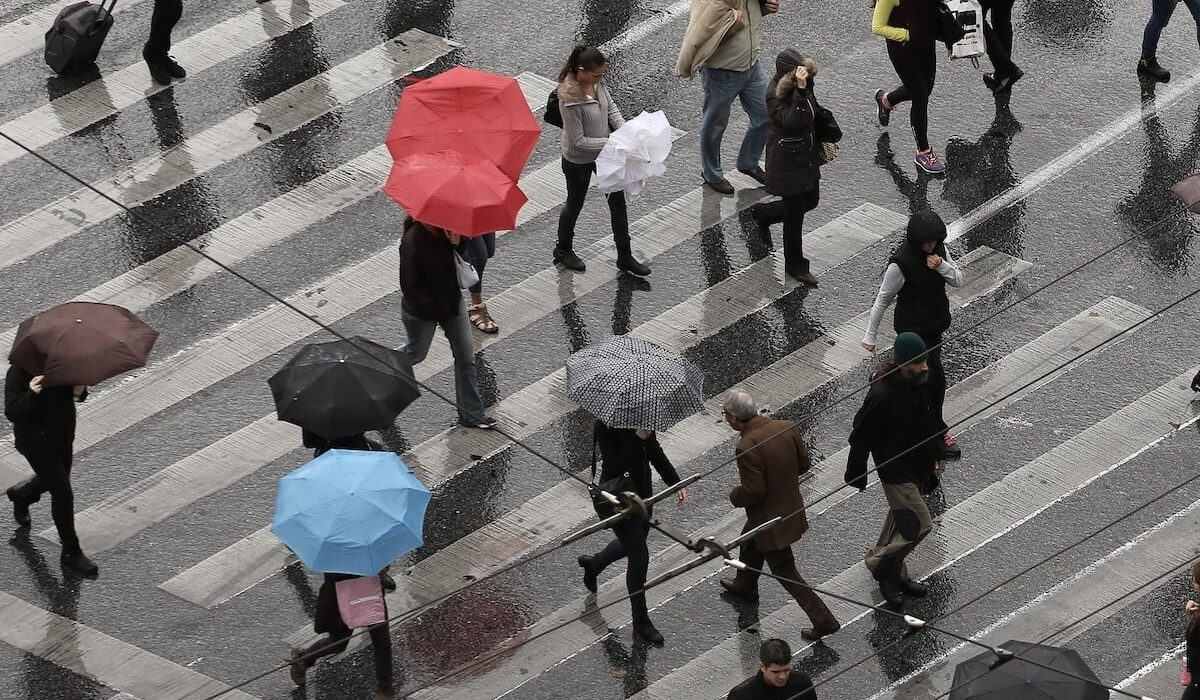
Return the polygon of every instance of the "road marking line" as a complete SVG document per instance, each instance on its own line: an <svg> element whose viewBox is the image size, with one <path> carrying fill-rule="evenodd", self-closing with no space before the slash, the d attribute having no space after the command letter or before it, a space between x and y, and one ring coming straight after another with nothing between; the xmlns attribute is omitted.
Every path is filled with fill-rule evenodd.
<svg viewBox="0 0 1200 700"><path fill-rule="evenodd" d="M1017 401L1041 386L1029 387L1003 401L996 400L1086 349L1094 348L1148 316L1149 312L1112 296L1055 327L956 384L947 391L946 418L954 424L983 405L991 405L988 414ZM520 651L490 663L482 673L417 693L414 697L429 700L433 698L499 696L529 682L562 661L567 649L582 650L600 639L594 626L587 621L579 621L522 647ZM650 607L656 608L711 577L717 569L711 564L682 575L647 592ZM821 477L833 474L840 485L846 450L813 465L818 478L803 481L802 489L807 503L831 490L830 479ZM580 598L538 621L501 646L514 644L588 611ZM723 539L740 532L745 520L742 509L733 509L692 537L711 536ZM807 383L797 386L769 385L768 393L755 397L767 405L785 406L815 388ZM693 552L672 544L653 556L651 571L664 571L693 558ZM596 606L625 594L624 577L619 575L602 582ZM612 628L630 623L628 607L619 605L604 610L605 627ZM826 498L809 511L810 521L841 503L845 498ZM729 432L725 439L732 443L736 436ZM783 372L772 372L773 376L789 376Z"/></svg>
<svg viewBox="0 0 1200 700"><path fill-rule="evenodd" d="M1179 692L1180 662L1186 652L1186 642L1182 642L1159 658L1144 666L1116 685L1117 688L1138 693L1148 698L1170 698Z"/></svg>
<svg viewBox="0 0 1200 700"><path fill-rule="evenodd" d="M335 67L247 109L163 152L143 159L116 176L93 183L94 188L129 207L140 205L194 178L274 140L405 75L423 69L458 46L455 42L411 29ZM122 208L84 186L78 190L0 227L0 269L6 268L85 229L124 212Z"/></svg>
<svg viewBox="0 0 1200 700"><path fill-rule="evenodd" d="M144 62L140 60L126 68L109 73L0 126L1 132L36 150L112 115L169 87L152 82ZM172 53L187 68L189 76L194 76L262 43L283 35L345 5L344 0L280 0L288 7L281 13L276 3L262 4L180 41L172 46ZM27 152L5 139L0 139L0 167Z"/></svg>
<svg viewBox="0 0 1200 700"><path fill-rule="evenodd" d="M159 700L193 700L228 690L221 698L233 700L257 700L252 696L238 690L229 690L229 686L72 620L46 611L7 593L0 592L0 618L5 621L0 627L0 641L107 686L137 697Z"/></svg>
<svg viewBox="0 0 1200 700"><path fill-rule="evenodd" d="M1190 379L1200 367L1195 367L1105 418L944 512L940 526L906 559L914 578L923 578L947 568L991 542L1007 535L1060 501L1077 492L1172 435L1177 430L1167 425L1191 399ZM751 636L741 632L685 664L634 697L640 699L678 697L680 687L709 687L727 690L745 677L746 671L741 652ZM870 574L861 563L818 585L856 600L873 601L879 596ZM801 627L807 618L794 606L785 606L761 620L761 635L772 634ZM829 606L845 627L871 614L860 607L832 599Z"/></svg>
<svg viewBox="0 0 1200 700"><path fill-rule="evenodd" d="M678 17L688 12L691 4L691 0L678 0L671 5L661 10L654 10L657 14L653 17L625 30L599 47L602 52L608 53L618 51L651 35L672 22Z"/></svg>
<svg viewBox="0 0 1200 700"><path fill-rule="evenodd" d="M490 576L498 569L520 559L594 516L585 492L574 481L563 481L514 510L433 554L406 570L404 577L397 577L398 589L389 595L389 604L396 610L411 609L462 587L465 581ZM660 440L672 463L683 464L734 437L720 416L723 395L719 394L706 400L705 410L660 433ZM959 259L970 282L950 294L955 308L989 292L1028 266L1009 264L1014 258L982 247ZM800 372L814 353L822 353L835 335L819 338L742 382L749 385L760 384L794 388L797 380L810 388L795 390L798 395L815 388L845 370L826 366L829 376L812 383L813 374ZM287 639L293 643L312 637L308 630L299 630ZM865 322L868 311L844 325ZM859 351L856 362L846 364L846 369L865 360L865 354ZM742 514L739 510L736 514L740 526Z"/></svg>

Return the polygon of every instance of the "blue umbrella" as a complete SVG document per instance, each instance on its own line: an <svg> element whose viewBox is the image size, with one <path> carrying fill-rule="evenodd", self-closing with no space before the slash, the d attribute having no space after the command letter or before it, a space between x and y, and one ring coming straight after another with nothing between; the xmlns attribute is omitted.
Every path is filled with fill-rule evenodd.
<svg viewBox="0 0 1200 700"><path fill-rule="evenodd" d="M281 478L271 530L310 570L373 576L398 557L422 545L424 517L431 495L395 453L387 452L334 449Z"/></svg>

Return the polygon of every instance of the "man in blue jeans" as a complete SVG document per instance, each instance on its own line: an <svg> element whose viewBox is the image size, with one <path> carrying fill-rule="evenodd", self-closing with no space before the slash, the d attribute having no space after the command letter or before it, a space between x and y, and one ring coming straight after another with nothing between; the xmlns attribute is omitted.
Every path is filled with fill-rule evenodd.
<svg viewBox="0 0 1200 700"><path fill-rule="evenodd" d="M710 188L723 194L734 194L734 188L725 177L721 164L721 145L734 99L739 99L751 122L741 144L737 161L737 170L765 185L765 174L759 163L766 145L768 118L765 97L768 80L759 63L762 17L779 11L779 0L693 0L689 23L676 68L677 75L689 78L700 72L704 93L700 140L703 179Z"/></svg>
<svg viewBox="0 0 1200 700"><path fill-rule="evenodd" d="M1169 22L1180 0L1152 0L1152 14L1144 30L1141 57L1137 66L1138 73L1164 83L1170 81L1170 72L1162 67L1157 61L1156 54L1159 41L1162 32ZM1187 6L1196 22L1197 40L1200 45L1200 0L1181 0Z"/></svg>

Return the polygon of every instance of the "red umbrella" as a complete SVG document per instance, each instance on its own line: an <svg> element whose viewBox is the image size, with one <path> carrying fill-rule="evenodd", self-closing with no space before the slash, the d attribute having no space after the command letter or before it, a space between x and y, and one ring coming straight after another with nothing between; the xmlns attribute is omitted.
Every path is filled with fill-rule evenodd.
<svg viewBox="0 0 1200 700"><path fill-rule="evenodd" d="M143 366L158 336L158 332L148 326L127 309L116 305L88 302L68 302L33 316L19 325L9 357L10 362L36 375L44 375L43 383L47 386L81 385L90 386L134 368Z"/></svg>
<svg viewBox="0 0 1200 700"><path fill-rule="evenodd" d="M541 130L516 79L463 67L456 67L404 89L385 142L396 161L414 154L451 150L492 161L510 180L517 181L537 141Z"/></svg>
<svg viewBox="0 0 1200 700"><path fill-rule="evenodd" d="M528 199L515 183L489 161L450 151L443 151L409 156L395 163L383 189L416 220L467 236L478 236L489 232L515 229L517 213Z"/></svg>

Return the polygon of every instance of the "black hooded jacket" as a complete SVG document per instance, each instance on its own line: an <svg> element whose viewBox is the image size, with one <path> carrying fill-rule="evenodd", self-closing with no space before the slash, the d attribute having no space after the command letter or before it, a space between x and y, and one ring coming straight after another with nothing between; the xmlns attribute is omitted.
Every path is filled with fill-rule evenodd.
<svg viewBox="0 0 1200 700"><path fill-rule="evenodd" d="M413 316L428 321L442 321L456 316L459 312L461 297L454 257L454 247L445 236L408 217L404 223L404 230L399 252L400 261L399 278L403 309Z"/></svg>
<svg viewBox="0 0 1200 700"><path fill-rule="evenodd" d="M873 382L867 396L854 419L852 431L849 437L850 449L844 482L861 489L867 486L867 456L873 457L881 481L889 483L923 483L928 479L940 454L938 437L941 429L940 419L933 410L928 391L922 386L911 385L892 364L880 369L880 378Z"/></svg>
<svg viewBox="0 0 1200 700"><path fill-rule="evenodd" d="M783 197L795 196L818 188L820 175L816 151L815 120L819 106L813 90L813 75L809 75L805 88L798 88L788 75L804 62L804 57L797 51L789 49L781 52L776 59L776 74L767 89L766 99L769 121L766 154L766 189L768 193Z"/></svg>
<svg viewBox="0 0 1200 700"><path fill-rule="evenodd" d="M945 289L946 281L936 269L930 269L926 263L927 255L922 248L923 244L933 241L937 242L934 253L945 259L946 226L939 216L931 210L925 209L914 214L908 222L906 242L891 256L888 262L896 264L904 275L904 284L898 293L895 312L895 328L897 333L909 331L917 333L927 340L943 333L950 325L951 319L949 300Z"/></svg>

